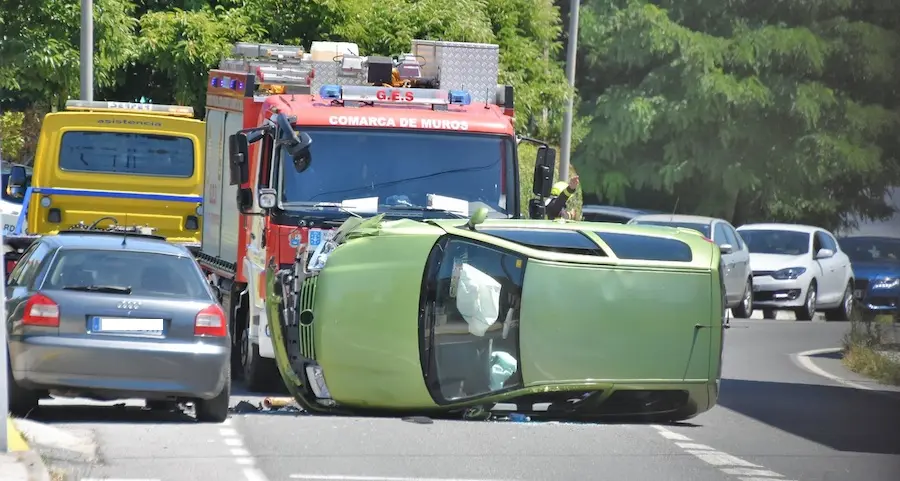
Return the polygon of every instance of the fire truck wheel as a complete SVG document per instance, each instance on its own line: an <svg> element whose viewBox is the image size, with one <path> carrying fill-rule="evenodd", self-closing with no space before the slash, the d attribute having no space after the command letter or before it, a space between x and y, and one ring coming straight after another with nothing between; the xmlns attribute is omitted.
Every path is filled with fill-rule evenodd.
<svg viewBox="0 0 900 481"><path fill-rule="evenodd" d="M249 328L245 328L242 335L241 342L241 360L243 379L246 389L255 392L265 392L271 387L272 381L272 375L275 368L274 364L271 359L262 358L259 353L258 345L250 341Z"/></svg>

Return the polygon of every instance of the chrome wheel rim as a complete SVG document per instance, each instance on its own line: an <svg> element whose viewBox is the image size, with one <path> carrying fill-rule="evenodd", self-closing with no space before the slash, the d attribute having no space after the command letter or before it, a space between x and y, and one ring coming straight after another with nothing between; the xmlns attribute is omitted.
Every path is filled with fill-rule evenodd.
<svg viewBox="0 0 900 481"><path fill-rule="evenodd" d="M745 293L743 303L743 308L748 314L751 310L752 306L752 286L748 283L745 288Z"/></svg>
<svg viewBox="0 0 900 481"><path fill-rule="evenodd" d="M816 292L814 288L811 288L809 291L807 301L807 311L810 315L814 314L815 303L816 299Z"/></svg>
<svg viewBox="0 0 900 481"><path fill-rule="evenodd" d="M242 366L247 366L249 362L249 337L248 330L245 329L242 334L241 347L240 349Z"/></svg>
<svg viewBox="0 0 900 481"><path fill-rule="evenodd" d="M853 302L853 298L851 290L849 285L845 292L844 309L846 316L850 317L849 316L852 310Z"/></svg>

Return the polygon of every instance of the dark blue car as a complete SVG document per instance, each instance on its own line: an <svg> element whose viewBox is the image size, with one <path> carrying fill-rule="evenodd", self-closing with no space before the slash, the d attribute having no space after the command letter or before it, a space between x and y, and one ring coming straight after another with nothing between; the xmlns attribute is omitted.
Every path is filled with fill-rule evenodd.
<svg viewBox="0 0 900 481"><path fill-rule="evenodd" d="M839 238L840 247L850 258L855 278L855 296L863 308L870 313L879 314L892 314L896 317L900 316L900 238L865 236Z"/></svg>

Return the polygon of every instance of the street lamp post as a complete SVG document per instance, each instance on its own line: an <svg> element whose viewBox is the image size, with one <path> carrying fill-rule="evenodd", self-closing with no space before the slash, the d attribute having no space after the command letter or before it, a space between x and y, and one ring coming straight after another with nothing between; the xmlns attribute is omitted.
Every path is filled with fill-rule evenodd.
<svg viewBox="0 0 900 481"><path fill-rule="evenodd" d="M569 34L567 50L566 71L569 88L572 93L567 100L567 107L564 114L564 121L562 129L562 136L560 150L559 179L564 181L568 180L572 138L572 131L574 100L574 90L577 46L580 4L580 0L570 0L569 25L568 30Z"/></svg>
<svg viewBox="0 0 900 481"><path fill-rule="evenodd" d="M6 320L5 265L0 270L0 281L3 285L2 306L0 309L0 315L4 321L4 325L0 329L0 385L3 389L3 395L0 395L0 423L0 452L8 452L8 436L7 427L9 415L8 408L8 396L7 392L8 382L8 352ZM0 244L2 244L4 233L0 231Z"/></svg>
<svg viewBox="0 0 900 481"><path fill-rule="evenodd" d="M81 26L80 49L80 70L81 100L89 101L93 101L93 86L94 88L93 76L93 0L81 0Z"/></svg>

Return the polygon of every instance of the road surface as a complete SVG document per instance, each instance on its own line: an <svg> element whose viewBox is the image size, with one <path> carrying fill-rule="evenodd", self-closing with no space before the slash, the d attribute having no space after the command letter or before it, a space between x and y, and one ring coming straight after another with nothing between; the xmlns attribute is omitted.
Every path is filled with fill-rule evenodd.
<svg viewBox="0 0 900 481"><path fill-rule="evenodd" d="M727 334L720 406L688 422L676 426L435 421L425 425L394 419L316 417L293 413L253 412L233 415L226 425L198 425L175 414L146 412L137 407L71 407L52 400L37 419L78 433L95 441L99 447L96 459L64 459L57 453L53 465L65 469L72 480L95 479L181 481L288 481L293 479L362 481L453 480L524 480L613 479L687 481L761 480L830 481L897 481L900 477L900 395L860 381L852 388L809 369L849 378L837 360L820 357L797 359L794 353L839 346L846 323L735 320ZM260 403L263 398L236 391L232 402Z"/></svg>

